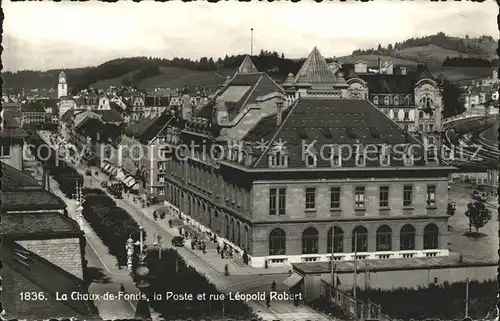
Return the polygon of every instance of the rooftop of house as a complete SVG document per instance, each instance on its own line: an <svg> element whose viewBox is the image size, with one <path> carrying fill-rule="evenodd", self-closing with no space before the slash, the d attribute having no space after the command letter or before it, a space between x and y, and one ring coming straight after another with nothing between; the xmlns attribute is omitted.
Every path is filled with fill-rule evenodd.
<svg viewBox="0 0 500 321"><path fill-rule="evenodd" d="M425 65L418 65L416 70L408 70L406 74L396 73L392 74L376 73L355 73L353 64L344 64L340 72L346 75L346 79L358 78L366 82L370 94L378 93L383 94L385 93L390 94L413 94L414 92L416 83L420 80L427 79L435 80L435 78L427 68Z"/></svg>
<svg viewBox="0 0 500 321"><path fill-rule="evenodd" d="M399 126L369 102L364 100L351 100L308 98L300 98L283 114L281 127L277 125L277 116L273 115L265 118L247 134L244 140L257 142L261 139L274 145L281 142L286 149L289 156L288 168L305 168L306 166L302 152L304 142L308 145L316 141L313 151L317 154L325 153L325 149L321 150L322 146L331 144L346 145L353 147L360 145L373 145L386 144L390 146L401 144L416 144L421 147L423 145L410 135L405 133ZM269 150L252 166L256 168L264 168L269 166L266 156ZM316 167L331 167L331 163L327 156L319 157ZM347 159L342 162L342 167L355 166L355 158L344 155ZM379 166L378 159L373 161L367 160L366 166ZM393 165L402 165L403 159L391 161ZM415 154L419 153L422 149L415 149Z"/></svg>
<svg viewBox="0 0 500 321"><path fill-rule="evenodd" d="M8 112L3 112L3 126L0 130L0 138L3 139L22 139L27 136L26 132L22 129L21 130L20 124L19 122L15 120L14 116L12 115Z"/></svg>
<svg viewBox="0 0 500 321"><path fill-rule="evenodd" d="M150 118L144 118L137 122L134 122L127 126L125 130L125 135L136 138L144 142L148 142L158 135L163 127L165 127L170 120L174 117L169 113L164 113L158 116Z"/></svg>
<svg viewBox="0 0 500 321"><path fill-rule="evenodd" d="M222 108L226 110L230 121L236 117L246 105L257 103L257 98L275 92L284 93L283 89L265 73L259 72L252 62L250 57L246 56L235 75L212 97L205 103L194 109L194 116L198 117L211 118L214 113L214 109ZM217 105L222 104L221 107Z"/></svg>
<svg viewBox="0 0 500 321"><path fill-rule="evenodd" d="M84 285L82 280L24 247L14 240L4 240L0 251L4 265L2 272L5 286L2 292L2 301L4 306L8 306L5 317L9 319L15 318L28 320L73 317L92 320L99 319L98 311L92 301L69 299L63 302L49 300L42 309L40 303L35 301L19 301L19 291L43 292L53 298L57 292L64 293L82 292Z"/></svg>
<svg viewBox="0 0 500 321"><path fill-rule="evenodd" d="M11 166L2 162L2 193L1 197L4 210L40 210L42 209L55 210L65 209L67 207L64 201L56 195L44 189L35 179Z"/></svg>
<svg viewBox="0 0 500 321"><path fill-rule="evenodd" d="M36 101L27 102L22 104L21 109L23 113L28 112L38 112L45 113L45 110L43 105L41 101L40 100L36 100Z"/></svg>
<svg viewBox="0 0 500 321"><path fill-rule="evenodd" d="M170 97L166 96L162 96L154 94L150 95L149 94L145 96L145 100L144 101L145 107L164 107L169 106L170 102Z"/></svg>
<svg viewBox="0 0 500 321"><path fill-rule="evenodd" d="M116 123L120 123L124 122L124 118L122 116L117 110L113 109L108 109L110 110L91 110L101 116L102 121L106 123L109 122Z"/></svg>
<svg viewBox="0 0 500 321"><path fill-rule="evenodd" d="M64 216L63 214L56 212L42 212L38 213L4 213L2 216L2 223L0 227L0 235L5 236L14 237L31 236L39 234L45 236L67 234L65 235L73 234L77 235L82 234L77 222Z"/></svg>

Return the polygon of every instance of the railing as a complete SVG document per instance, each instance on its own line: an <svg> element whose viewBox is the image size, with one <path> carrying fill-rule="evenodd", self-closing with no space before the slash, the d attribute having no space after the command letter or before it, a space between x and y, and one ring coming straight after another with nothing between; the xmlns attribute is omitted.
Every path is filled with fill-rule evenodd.
<svg viewBox="0 0 500 321"><path fill-rule="evenodd" d="M451 122L468 118L475 117L485 116L485 112L475 111L469 111L461 114L444 119L443 124L447 124Z"/></svg>
<svg viewBox="0 0 500 321"><path fill-rule="evenodd" d="M382 313L382 307L370 301L366 303L356 299L344 292L340 290L332 288L331 285L324 280L322 280L326 293L330 293L330 301L334 304L343 312L347 315L357 320L361 320L374 319L381 321L394 321L393 319L386 315Z"/></svg>

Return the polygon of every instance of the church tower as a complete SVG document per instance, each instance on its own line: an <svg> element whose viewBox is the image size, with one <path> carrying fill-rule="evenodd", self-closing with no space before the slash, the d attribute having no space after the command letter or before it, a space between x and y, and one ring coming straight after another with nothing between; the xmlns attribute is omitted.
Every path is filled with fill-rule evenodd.
<svg viewBox="0 0 500 321"><path fill-rule="evenodd" d="M62 97L67 96L67 90L68 92L67 85L66 75L63 70L59 75L58 90L57 89L58 97L58 98Z"/></svg>

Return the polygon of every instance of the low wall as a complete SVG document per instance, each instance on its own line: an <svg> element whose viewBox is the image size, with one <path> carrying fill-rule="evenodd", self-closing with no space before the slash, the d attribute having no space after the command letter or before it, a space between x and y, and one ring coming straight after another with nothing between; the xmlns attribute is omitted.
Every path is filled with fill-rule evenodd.
<svg viewBox="0 0 500 321"><path fill-rule="evenodd" d="M482 282L496 279L496 273L497 265L492 264L479 266L475 265L456 267L435 267L422 269L404 270L378 271L362 272L357 274L356 282L358 287L362 289L366 288L388 290L398 288L412 288L425 287L432 283L442 284L445 282L453 283L465 281L467 276L472 281L477 281ZM304 296L309 300L321 296L321 286L324 282L331 283L332 278L330 273L326 274L313 274L304 276ZM340 272L335 275L341 283L336 285L342 290L351 290L354 282L354 276L352 272L344 273Z"/></svg>

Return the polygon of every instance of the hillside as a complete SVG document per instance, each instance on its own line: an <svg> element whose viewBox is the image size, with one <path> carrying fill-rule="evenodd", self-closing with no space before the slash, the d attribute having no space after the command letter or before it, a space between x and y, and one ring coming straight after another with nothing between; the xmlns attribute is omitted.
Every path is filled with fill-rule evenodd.
<svg viewBox="0 0 500 321"><path fill-rule="evenodd" d="M69 87L75 90L91 87L103 89L113 85L134 85L141 89L149 90L158 87L180 88L190 85L202 87L220 85L228 75L232 75L243 59L243 55L229 56L225 57L217 60L205 57L195 61L183 58L165 59L146 57L122 58L109 61L99 66L65 70L68 80ZM486 77L491 74L491 68L484 67L454 68L443 68L442 64L447 57L476 58L491 59L496 57L496 44L491 37L487 36L471 39L467 36L464 38L450 37L442 33L420 38L412 38L399 43L389 44L385 47L379 46L375 49L361 49L353 51L351 55L334 58L343 63L350 63L360 60L367 61L370 67L376 67L379 57L384 60L392 60L396 65L413 66L420 62L426 63L431 71L436 74L442 74L453 81ZM36 88L56 88L60 70L50 70L45 72L36 71L6 72L2 73L5 90L13 88L15 92L19 92L21 88L29 89ZM254 62L258 69L269 73L276 79L284 79L288 73L296 73L301 65L301 61L297 59L286 59L283 54L262 50L259 55L253 57Z"/></svg>

